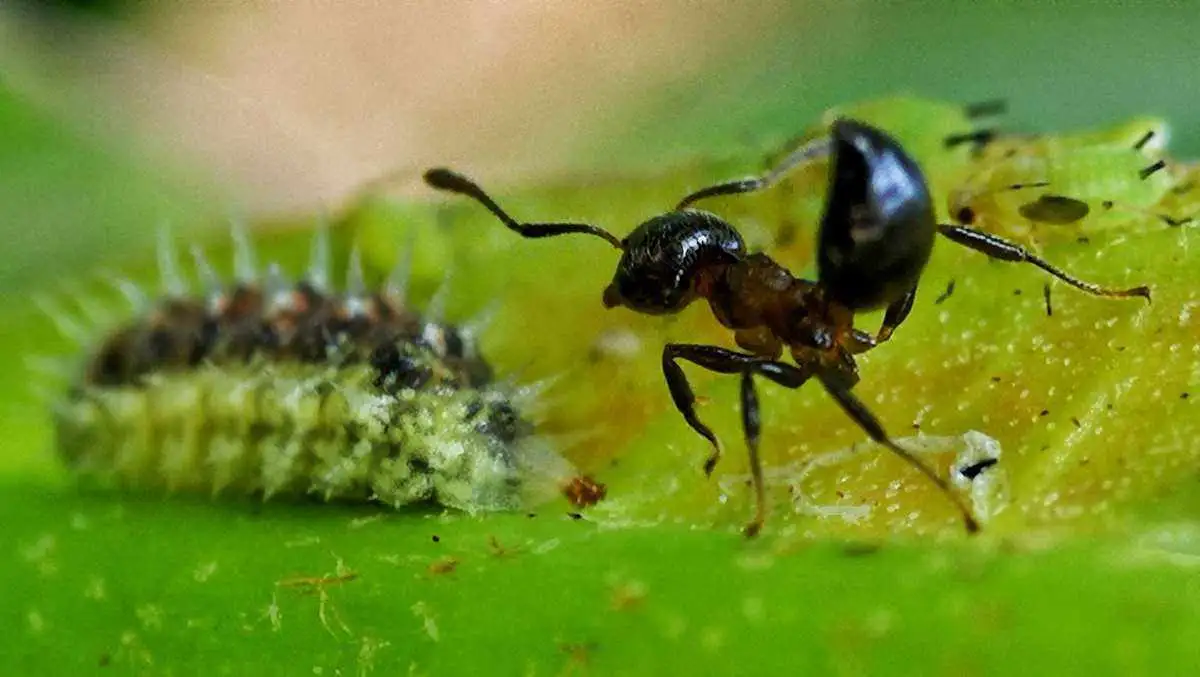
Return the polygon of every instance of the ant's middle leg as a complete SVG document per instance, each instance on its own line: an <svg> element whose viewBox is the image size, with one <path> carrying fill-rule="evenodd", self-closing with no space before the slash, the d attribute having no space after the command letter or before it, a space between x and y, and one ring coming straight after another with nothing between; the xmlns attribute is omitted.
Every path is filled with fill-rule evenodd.
<svg viewBox="0 0 1200 677"><path fill-rule="evenodd" d="M1149 300L1151 296L1149 288L1144 285L1128 289L1112 289L1078 279L1053 265L1018 244L995 235L964 226L952 225L938 225L939 233L954 242L1001 261L1031 263L1057 278L1078 289L1097 296L1116 297L1126 297L1139 296Z"/></svg>
<svg viewBox="0 0 1200 677"><path fill-rule="evenodd" d="M755 373L791 389L799 388L812 376L811 372L786 363L761 358L714 346L687 344L668 344L663 351L663 369L676 406L691 426L714 445L714 452L705 463L705 473L710 475L720 455L720 448L712 431L697 418L694 409L694 395L676 359L686 360L714 372L730 374L741 373L741 407L743 428L749 455L749 462L756 503L755 517L744 529L748 537L756 536L765 521L767 506L759 450L761 423L759 404L753 381Z"/></svg>
<svg viewBox="0 0 1200 677"><path fill-rule="evenodd" d="M751 192L765 189L777 183L796 167L812 159L828 155L831 148L830 139L822 137L805 144L789 153L771 169L761 176L720 183L694 192L682 199L676 206L676 210L682 210L698 200L710 197Z"/></svg>

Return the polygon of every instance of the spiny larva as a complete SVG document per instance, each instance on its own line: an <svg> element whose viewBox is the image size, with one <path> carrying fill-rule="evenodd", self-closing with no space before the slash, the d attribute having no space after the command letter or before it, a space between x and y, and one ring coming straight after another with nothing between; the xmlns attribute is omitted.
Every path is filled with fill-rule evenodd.
<svg viewBox="0 0 1200 677"><path fill-rule="evenodd" d="M202 294L190 295L169 236L162 234L158 257L164 295L150 301L130 282L117 283L138 309L135 317L91 342L65 393L52 406L59 453L80 474L120 486L270 497L312 494L327 500L372 500L395 506L427 501L469 512L524 508L564 490L571 499L577 494L571 466L535 433L528 414L539 389L497 381L474 343L482 323L455 326L441 321L444 287L422 315L406 305L407 255L380 290L366 288L357 249L350 255L345 289L331 288L328 236L322 231L314 238L311 264L300 282L292 283L274 263L261 276L245 234L235 228L235 281L226 284L213 270L201 250L192 248ZM77 321L59 309L47 311L66 332L79 336Z"/></svg>

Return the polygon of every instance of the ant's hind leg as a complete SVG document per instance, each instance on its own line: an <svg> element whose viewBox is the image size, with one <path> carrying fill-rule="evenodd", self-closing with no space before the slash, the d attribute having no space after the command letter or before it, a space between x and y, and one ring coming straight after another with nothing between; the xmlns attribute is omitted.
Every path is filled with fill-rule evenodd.
<svg viewBox="0 0 1200 677"><path fill-rule="evenodd" d="M922 473L954 504L961 514L967 531L973 533L979 531L979 525L970 510L959 496L942 477L910 452L894 442L886 432L880 422L861 401L835 379L833 374L820 374L819 377L826 390L849 416L875 441L884 446Z"/></svg>
<svg viewBox="0 0 1200 677"><path fill-rule="evenodd" d="M1097 296L1114 297L1127 297L1138 296L1149 300L1151 295L1148 287L1142 286L1126 289L1112 289L1081 280L1056 267L1018 244L995 235L964 226L950 225L939 225L938 229L940 234L956 243L982 253L994 259L1010 262L1026 262L1031 263L1055 277L1080 290Z"/></svg>

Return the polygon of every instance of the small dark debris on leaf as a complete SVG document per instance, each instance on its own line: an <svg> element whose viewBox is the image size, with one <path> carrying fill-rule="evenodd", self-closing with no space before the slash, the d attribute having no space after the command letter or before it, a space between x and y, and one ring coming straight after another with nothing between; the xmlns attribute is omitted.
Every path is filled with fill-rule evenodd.
<svg viewBox="0 0 1200 677"><path fill-rule="evenodd" d="M1078 418L1073 416L1071 419L1072 423L1074 424L1076 428L1080 428L1083 426Z"/></svg>
<svg viewBox="0 0 1200 677"><path fill-rule="evenodd" d="M510 556L518 552L519 548L508 548L501 543L495 535L489 535L488 540L488 546L492 556L499 558Z"/></svg>
<svg viewBox="0 0 1200 677"><path fill-rule="evenodd" d="M606 497L607 493L606 485L598 482L590 476L585 475L572 478L562 488L563 495L572 505L578 508L585 508L595 505Z"/></svg>
<svg viewBox="0 0 1200 677"><path fill-rule="evenodd" d="M940 305L951 297L955 289L956 280L950 279L944 292L935 299L934 304L936 305Z"/></svg>
<svg viewBox="0 0 1200 677"><path fill-rule="evenodd" d="M444 575L454 572L460 563L460 560L452 556L448 556L437 559L428 566L428 572L432 575Z"/></svg>
<svg viewBox="0 0 1200 677"><path fill-rule="evenodd" d="M438 535L434 534L431 539L433 543L439 543L441 539Z"/></svg>
<svg viewBox="0 0 1200 677"><path fill-rule="evenodd" d="M986 458L981 460L960 468L958 472L967 479L972 481L987 469L998 464L998 459L994 458Z"/></svg>

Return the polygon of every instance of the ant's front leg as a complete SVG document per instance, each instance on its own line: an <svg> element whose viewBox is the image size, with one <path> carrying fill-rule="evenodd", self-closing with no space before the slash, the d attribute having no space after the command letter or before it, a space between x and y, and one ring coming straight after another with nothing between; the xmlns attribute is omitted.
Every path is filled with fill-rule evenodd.
<svg viewBox="0 0 1200 677"><path fill-rule="evenodd" d="M711 371L728 374L742 373L741 394L742 422L749 455L749 461L756 501L755 517L744 529L748 537L756 536L765 521L767 509L762 471L758 450L761 427L758 398L753 383L753 375L758 374L788 388L800 388L811 376L811 372L785 363L761 358L714 346L687 344L666 344L662 360L667 383L677 408L691 427L713 444L714 451L705 464L705 473L710 475L721 455L720 445L711 430L698 419L694 410L695 398L677 359L686 360Z"/></svg>

